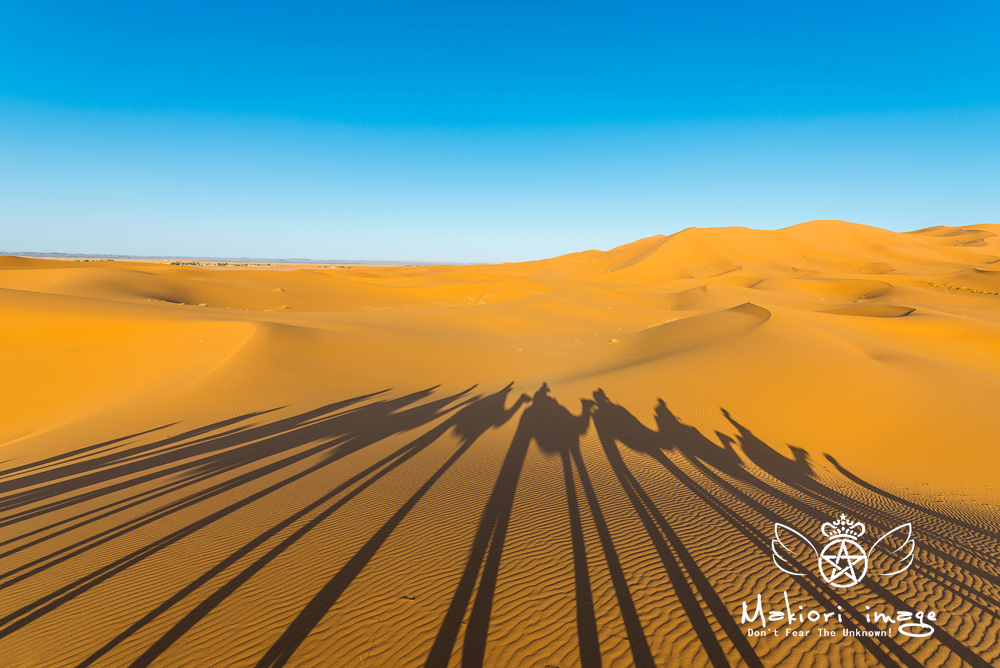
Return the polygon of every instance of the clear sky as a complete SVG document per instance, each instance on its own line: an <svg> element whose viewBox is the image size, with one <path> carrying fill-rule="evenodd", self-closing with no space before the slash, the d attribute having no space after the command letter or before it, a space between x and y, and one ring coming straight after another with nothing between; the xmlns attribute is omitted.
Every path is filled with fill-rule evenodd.
<svg viewBox="0 0 1000 668"><path fill-rule="evenodd" d="M59 2L6 0L0 8L0 250L175 255L491 261L532 259L615 245L692 226L784 227L813 218L838 218L902 231L929 226L1000 222L1000 10L998 2L677 3L497 2Z"/></svg>

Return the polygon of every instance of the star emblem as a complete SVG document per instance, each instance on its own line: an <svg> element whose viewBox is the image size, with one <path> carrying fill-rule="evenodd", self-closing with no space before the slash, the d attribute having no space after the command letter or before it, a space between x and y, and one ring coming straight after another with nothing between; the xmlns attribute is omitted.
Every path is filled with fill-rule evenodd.
<svg viewBox="0 0 1000 668"><path fill-rule="evenodd" d="M832 571L829 577L829 581L836 581L845 575L850 579L852 583L856 583L861 579L855 569L855 565L864 560L866 556L862 555L852 554L848 549L848 542L842 541L836 554L832 555L823 556L822 559L832 566Z"/></svg>

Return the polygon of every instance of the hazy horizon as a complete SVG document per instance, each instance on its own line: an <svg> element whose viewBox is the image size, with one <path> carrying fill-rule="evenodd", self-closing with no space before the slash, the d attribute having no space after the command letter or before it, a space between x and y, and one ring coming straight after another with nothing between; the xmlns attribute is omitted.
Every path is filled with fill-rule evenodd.
<svg viewBox="0 0 1000 668"><path fill-rule="evenodd" d="M589 252L606 252L659 236L667 237L686 230L739 228L761 231L768 228L752 228L744 226L719 225L701 227L693 226L667 234L654 234L606 248L584 248L570 249L553 255L515 260L503 259L488 261L456 261L445 259L372 257L368 258L338 258L218 255L151 255L86 252L73 252L26 250L0 250L0 255L42 258L68 259L127 260L175 260L217 262L243 262L301 264L343 264L399 266L454 265L464 266L502 264L514 262L530 262ZM938 226L929 226L910 230L890 230L904 233L915 233ZM823 219L815 219L780 228L770 228L776 230L789 228ZM855 225L853 221L837 221Z"/></svg>

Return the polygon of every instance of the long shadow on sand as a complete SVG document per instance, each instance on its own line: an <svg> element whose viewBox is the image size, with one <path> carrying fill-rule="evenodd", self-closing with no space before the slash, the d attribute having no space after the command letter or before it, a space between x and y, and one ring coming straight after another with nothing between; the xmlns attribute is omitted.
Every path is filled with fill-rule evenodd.
<svg viewBox="0 0 1000 668"><path fill-rule="evenodd" d="M770 554L769 536L760 529L772 522L828 521L839 509L848 508L857 516L875 525L885 525L887 516L901 520L881 499L868 495L864 502L826 485L816 477L804 449L791 447L793 458L784 457L723 412L739 430L739 447L755 470L751 470L732 447L734 439L720 438L725 447L716 446L697 430L680 422L660 399L656 411L657 431L649 430L620 406L613 405L600 389L596 392L598 410L594 417L606 454L625 485L633 484L639 497L643 491L632 478L613 443L621 443L656 460L704 506L688 509L704 521L705 532L727 528L738 530L744 540L765 554ZM814 564L796 562L799 571L807 574L797 583L821 608L839 610L860 629L877 630L862 611L851 605L841 592L819 577ZM706 605L747 664L754 665L739 629L727 624L732 618L695 567L687 570ZM881 665L923 665L893 639L857 639ZM952 535L948 540L950 549L930 548L934 554L967 574L981 575L983 569L963 559L962 540ZM990 665L957 639L938 628L934 638L970 665L982 666ZM908 604L870 578L861 584L896 609L906 609ZM938 569L933 578L952 594L971 599L969 587L956 588L959 579ZM703 631L701 640L714 664L719 665L712 638ZM1000 606L990 597L987 605L971 601L995 619ZM658 522L666 537L677 543L662 519ZM688 607L687 613L693 624L700 617ZM666 455L675 450L682 457L676 461ZM980 528L980 536L989 536L991 532Z"/></svg>
<svg viewBox="0 0 1000 668"><path fill-rule="evenodd" d="M723 409L734 434L716 433L719 445L676 417L661 399L654 406L655 428L646 425L598 388L574 414L553 398L547 385L510 402L511 385L491 394L472 396L472 389L436 399L433 388L393 398L385 392L361 396L267 423L271 411L252 413L148 442L159 429L75 449L62 455L0 472L0 564L14 562L0 573L0 590L30 586L38 595L0 614L0 639L9 636L200 531L212 530L240 511L307 478L322 481L349 457L413 430L420 433L392 449L380 448L362 469L258 529L139 618L112 632L102 646L76 661L79 667L103 664L113 650L182 607L186 610L128 665L150 666L273 562L323 526L340 509L452 432L455 445L417 488L307 600L257 660L258 667L285 666L414 508L488 430L504 425L524 407L483 507L456 512L474 514L475 533L466 551L449 557L464 565L425 658L427 668L452 666L458 646L462 668L482 668L487 656L498 584L520 481L531 446L560 460L569 544L552 546L572 560L578 662L585 668L602 667L602 634L594 600L595 578L607 582L636 667L673 664L674 656L656 656L640 608L643 594L630 588L633 575L598 491L594 478L613 481L642 532L628 539L648 542L670 587L656 595L675 601L683 615L682 646L694 639L705 664L765 666L722 588L749 550L769 559L774 522L808 528L844 512L882 532L907 521L920 531L920 549L930 558L914 562L911 573L922 602L947 601L951 609L974 610L980 619L977 629L934 630L935 656L985 668L985 640L1000 627L1000 534L979 518L962 518L879 488L827 456L841 477L835 480L817 470L806 449L790 447L791 458L779 453ZM785 586L814 601L817 608L842 611L846 624L873 631L878 629L844 592L825 581L812 564L792 556L789 562L806 574ZM921 667L914 644L898 636L852 638L869 664ZM130 548L56 586L47 585L49 571L103 546L130 544ZM861 592L896 609L911 609L914 602L871 576L857 586ZM706 556L735 540L742 553L722 562ZM754 575L763 584L790 580L769 564ZM598 445L581 445L592 424ZM585 523L595 528L589 551ZM178 526L176 517L197 517Z"/></svg>
<svg viewBox="0 0 1000 668"><path fill-rule="evenodd" d="M32 548L71 529L80 529L95 520L173 492L182 492L189 487L196 490L119 524L66 545L4 572L0 582L0 591L41 574L56 565L223 494L243 488L249 491L236 501L139 548L3 616L0 620L0 639L186 537L279 490L389 436L422 426L453 409L448 407L465 393L408 407L431 394L434 388L395 399L375 401L354 409L349 407L372 396L360 397L261 426L226 431L215 437L197 439L179 446L177 436L154 444L142 452L115 457L109 471L72 463L70 471L47 472L41 487L28 490L44 502L30 513L35 517L111 494L151 483L159 486L74 517L61 519L30 534L49 531L29 541ZM316 456L323 455L317 462L258 489L254 484ZM5 498L8 507L19 508L27 502L15 491L16 503ZM11 525L24 520L23 512L4 519ZM43 500L59 493L69 497L50 502ZM23 545L0 555L0 559L23 549ZM72 477L82 468L83 474Z"/></svg>
<svg viewBox="0 0 1000 668"><path fill-rule="evenodd" d="M443 668L448 665L465 616L472 600L463 648L462 667L482 666L500 563L521 471L533 439L546 451L565 453L578 448L579 439L589 426L589 411L586 403L580 416L574 416L550 397L548 385L543 385L535 394L529 407L524 411L493 488L480 517L477 530L459 582L430 651L426 665L435 668ZM582 545L575 545L574 556L578 582L579 635L581 644L593 651L597 649L597 635L589 588L581 578L581 570L586 573L586 564L581 565ZM582 531L573 513L576 506L574 497L571 507L571 529L575 542L582 539ZM616 572L611 576L618 581Z"/></svg>

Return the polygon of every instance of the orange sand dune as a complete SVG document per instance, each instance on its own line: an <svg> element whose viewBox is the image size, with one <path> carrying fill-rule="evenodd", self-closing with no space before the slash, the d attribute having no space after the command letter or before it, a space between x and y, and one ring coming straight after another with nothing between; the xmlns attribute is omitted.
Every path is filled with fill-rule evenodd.
<svg viewBox="0 0 1000 668"><path fill-rule="evenodd" d="M0 666L685 666L996 665L1000 660L1000 447L1000 226L937 227L904 234L838 221L814 221L782 230L696 229L537 262L461 267L195 267L157 263L0 258L0 591ZM775 523L787 524L822 546L821 524L842 513L866 525L865 547L897 525L911 522L917 557L906 571L838 589L801 553L802 576L779 571L771 554ZM935 610L939 616L931 636L851 637L787 636L781 622L757 637L741 619L743 601L781 608L785 591L793 604L847 617L829 628L879 629L868 610ZM875 550L871 571L897 553Z"/></svg>

